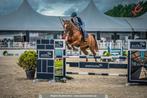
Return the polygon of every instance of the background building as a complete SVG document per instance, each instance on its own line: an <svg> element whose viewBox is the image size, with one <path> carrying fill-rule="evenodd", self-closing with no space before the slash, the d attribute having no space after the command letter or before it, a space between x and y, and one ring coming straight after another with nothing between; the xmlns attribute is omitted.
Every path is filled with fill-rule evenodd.
<svg viewBox="0 0 147 98"><path fill-rule="evenodd" d="M35 43L37 39L42 39L40 38L46 39L57 38L61 38L63 32L63 28L60 21L59 17L55 16L45 16L40 14L33 10L27 1L28 0L24 0L21 6L15 11L7 15L0 16L0 47L11 47L18 46L13 43L18 42L28 42L30 46L31 45L35 46ZM79 15L83 20L85 24L85 29L88 33L92 33L96 35L96 37L100 44L109 42L116 43L116 42L125 45L128 39L140 38L141 39L147 39L147 18L146 20L147 15L146 13L143 15L139 17L133 18L121 18L108 16L101 12L99 10L95 5L93 1L91 0L91 1L88 5L82 12L78 13ZM107 44L103 46L107 47ZM34 43L34 44L30 44L30 43Z"/></svg>

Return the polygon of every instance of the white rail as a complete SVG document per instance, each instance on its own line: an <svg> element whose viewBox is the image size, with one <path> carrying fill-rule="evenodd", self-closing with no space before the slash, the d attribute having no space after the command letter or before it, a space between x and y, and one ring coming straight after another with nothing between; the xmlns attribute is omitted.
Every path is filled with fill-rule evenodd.
<svg viewBox="0 0 147 98"><path fill-rule="evenodd" d="M0 48L25 48L23 49L27 48L31 48L35 49L36 47L36 42L10 42L4 43L0 42ZM128 49L128 43L126 42L127 43L119 42L114 42L116 43L112 42L103 42L97 41L99 48L100 49L108 49L108 47L112 49L121 49L123 46L124 49Z"/></svg>
<svg viewBox="0 0 147 98"><path fill-rule="evenodd" d="M35 49L36 47L36 42L8 42L6 43L0 43L0 48L2 49L6 48L4 49L8 48L7 49L11 48L9 49L14 48L20 48L24 49L29 48Z"/></svg>

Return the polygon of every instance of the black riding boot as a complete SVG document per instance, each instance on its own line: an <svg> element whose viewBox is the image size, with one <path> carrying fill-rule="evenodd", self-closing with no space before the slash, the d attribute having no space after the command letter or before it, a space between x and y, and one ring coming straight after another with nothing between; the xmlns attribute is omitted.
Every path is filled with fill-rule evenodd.
<svg viewBox="0 0 147 98"><path fill-rule="evenodd" d="M82 40L84 42L86 42L84 37L83 35Z"/></svg>
<svg viewBox="0 0 147 98"><path fill-rule="evenodd" d="M86 42L85 39L84 31L82 30L81 29L82 35L82 39L80 39L84 42Z"/></svg>

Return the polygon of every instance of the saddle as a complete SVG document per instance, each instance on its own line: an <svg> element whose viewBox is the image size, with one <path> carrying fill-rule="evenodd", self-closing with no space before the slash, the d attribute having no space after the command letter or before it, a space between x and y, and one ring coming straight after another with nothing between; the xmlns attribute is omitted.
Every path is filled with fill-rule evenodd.
<svg viewBox="0 0 147 98"><path fill-rule="evenodd" d="M84 37L85 41L87 41L88 35L88 33L87 32L83 30L83 28L78 26L74 24L72 20L70 20L71 24L76 28L76 30L80 31L82 33L82 37Z"/></svg>

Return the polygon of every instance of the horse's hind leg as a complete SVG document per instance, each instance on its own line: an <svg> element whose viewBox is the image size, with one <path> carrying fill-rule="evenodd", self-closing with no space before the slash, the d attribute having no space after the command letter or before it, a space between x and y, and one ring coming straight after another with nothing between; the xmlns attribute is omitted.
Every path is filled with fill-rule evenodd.
<svg viewBox="0 0 147 98"><path fill-rule="evenodd" d="M81 51L86 55L88 55L88 51L87 53L86 48L81 48L80 46ZM88 58L86 56L86 62L88 62Z"/></svg>
<svg viewBox="0 0 147 98"><path fill-rule="evenodd" d="M93 55L94 57L96 63L97 61L96 56L96 52L93 48L89 47L89 48Z"/></svg>

